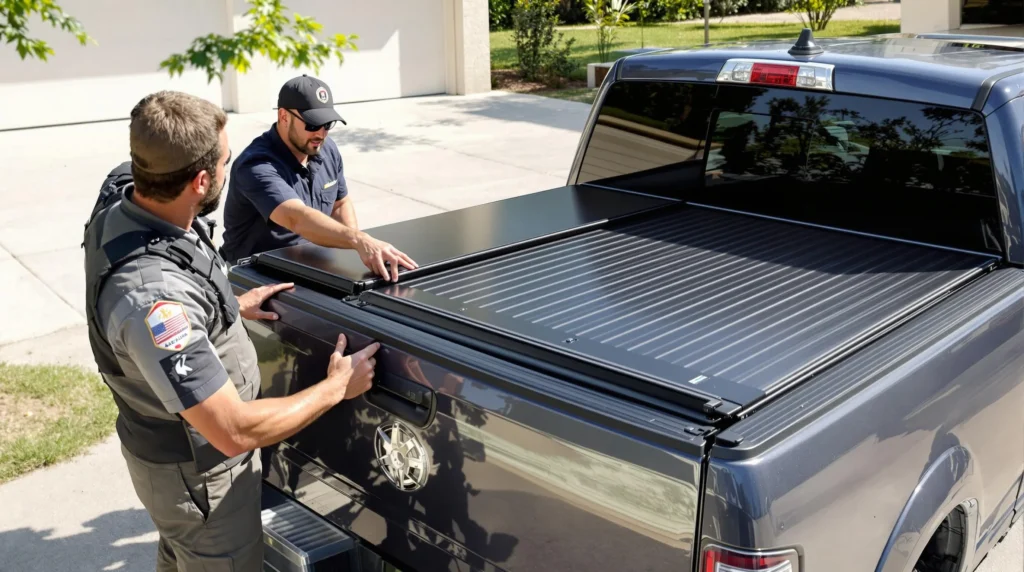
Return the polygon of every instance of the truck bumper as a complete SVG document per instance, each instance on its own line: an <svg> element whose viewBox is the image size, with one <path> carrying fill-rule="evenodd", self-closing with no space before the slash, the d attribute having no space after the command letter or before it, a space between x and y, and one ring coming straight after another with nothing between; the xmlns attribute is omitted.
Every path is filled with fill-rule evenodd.
<svg viewBox="0 0 1024 572"><path fill-rule="evenodd" d="M271 486L264 482L262 494L262 508L261 512L264 544L263 572L360 572L393 569L385 565L379 556L358 543L354 538Z"/></svg>

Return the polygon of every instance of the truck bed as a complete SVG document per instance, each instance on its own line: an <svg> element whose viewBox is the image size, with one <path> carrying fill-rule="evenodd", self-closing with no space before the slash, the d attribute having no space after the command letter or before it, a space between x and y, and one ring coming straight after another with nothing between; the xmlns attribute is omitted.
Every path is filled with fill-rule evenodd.
<svg viewBox="0 0 1024 572"><path fill-rule="evenodd" d="M704 408L728 415L795 384L866 345L986 270L995 261L990 257L688 205L638 222L605 228L408 281L369 293L369 303L456 331L550 362L570 360L591 366L590 373L644 394L654 388L659 399L704 399Z"/></svg>

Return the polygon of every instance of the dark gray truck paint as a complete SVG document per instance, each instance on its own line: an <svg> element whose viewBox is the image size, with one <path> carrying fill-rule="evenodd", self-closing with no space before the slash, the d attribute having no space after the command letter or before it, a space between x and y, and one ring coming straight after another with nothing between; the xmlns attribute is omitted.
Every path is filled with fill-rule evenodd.
<svg viewBox="0 0 1024 572"><path fill-rule="evenodd" d="M436 416L420 434L429 449L434 470L425 487L410 493L398 491L381 475L373 449L374 432L391 415L364 398L342 403L274 451L267 451L266 479L402 566L418 570L481 569L615 569L674 570L691 559L704 440L699 434L708 428L559 382L552 378L380 318L338 300L298 286L294 294L283 294L269 304L281 319L249 330L262 355L263 396L276 396L298 391L322 378L332 346L326 343L343 331L357 348L373 340L383 342L379 371L431 387L436 397ZM244 289L267 281L249 268L235 268L235 283Z"/></svg>
<svg viewBox="0 0 1024 572"><path fill-rule="evenodd" d="M682 52L661 52L619 60L594 105L566 188L486 206L500 224L463 229L425 219L393 226L394 233L462 233L464 240L442 238L428 269L387 288L366 277L349 252L327 252L308 245L259 256L231 271L236 289L291 279L300 285L268 303L282 320L248 326L261 356L264 396L288 394L322 378L335 335L344 331L357 349L374 339L383 343L377 388L366 397L343 403L287 442L265 451L266 481L357 537L358 542L406 570L700 570L700 550L711 543L746 550L796 549L804 570L911 570L931 535L952 510L964 515L966 544L961 570L971 570L1021 513L1024 466L1024 281L1021 219L1024 172L1022 80L1024 53L946 39L824 40L825 53L813 61L835 64L836 98L868 95L983 113L999 207L999 252L979 252L894 241L885 260L908 285L879 300L874 319L843 320L842 312L859 301L842 297L797 331L807 366L802 371L797 359L772 374L754 367L736 383L706 390L657 384L643 368L608 367L617 358L573 335L562 348L520 324L497 323L451 292L442 277L482 277L490 261L530 249L556 257L562 248L648 225L668 208L700 225L718 215L669 192L658 197L579 179L601 107L612 85L649 82L713 84L723 62L732 56L794 61L786 45L758 44ZM377 426L402 418L428 446L433 470L422 489L402 493L383 477L372 443ZM796 225L791 232L832 244L837 252L885 239ZM779 234L765 234L764 252L776 251L782 275L812 281L816 273L793 263L799 247L785 251ZM536 227L517 228L500 214L533 209L555 195L562 197ZM694 275L714 252L701 243L665 245L677 256L693 256L695 265L679 265L683 277ZM634 300L589 259L580 269L624 305ZM853 272L841 279L855 293L887 279ZM548 287L558 269L532 259L526 263ZM757 339L724 350L734 359L765 345ZM637 298L652 304L653 281L634 280ZM753 253L724 249L725 258L743 266ZM748 276L737 276L749 296L765 295ZM721 387L744 387L754 392L723 400ZM749 228L776 228L762 217L750 217ZM786 330L766 319L758 325L765 334ZM733 232L721 244L741 245L743 232ZM623 261L623 268L640 271L644 259ZM517 290L529 286L521 276L506 278ZM557 299L560 309L574 310L571 300ZM469 220L462 211L444 220ZM430 289L428 304L415 300ZM784 310L770 316L785 322Z"/></svg>
<svg viewBox="0 0 1024 572"><path fill-rule="evenodd" d="M986 552L1008 526L1022 471L1024 385L1020 382L1024 365L1024 271L1006 268L972 285L883 340L729 429L740 441L739 446L712 448L701 536L739 546L802 546L807 570L907 570L942 517L960 505L969 513L971 548Z"/></svg>

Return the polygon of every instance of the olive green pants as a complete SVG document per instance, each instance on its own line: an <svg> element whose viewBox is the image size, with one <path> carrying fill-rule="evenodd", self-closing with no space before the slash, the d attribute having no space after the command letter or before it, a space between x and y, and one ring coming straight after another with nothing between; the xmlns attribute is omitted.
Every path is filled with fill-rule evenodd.
<svg viewBox="0 0 1024 572"><path fill-rule="evenodd" d="M155 464L137 458L121 446L136 493L155 524L160 537L156 568L158 572L258 572L262 569L263 549L261 517L261 460L257 451L249 459L230 468L218 467L204 473L196 473L192 463Z"/></svg>

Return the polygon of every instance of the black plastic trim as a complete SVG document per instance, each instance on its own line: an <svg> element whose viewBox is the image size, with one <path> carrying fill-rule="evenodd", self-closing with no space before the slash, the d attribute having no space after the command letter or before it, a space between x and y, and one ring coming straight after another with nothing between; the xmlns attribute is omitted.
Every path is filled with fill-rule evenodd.
<svg viewBox="0 0 1024 572"><path fill-rule="evenodd" d="M385 372L375 379L372 387L366 394L367 401L380 408L410 423L419 428L425 428L431 424L437 412L436 396L431 389L419 383Z"/></svg>
<svg viewBox="0 0 1024 572"><path fill-rule="evenodd" d="M996 83L1002 80L1012 76L1024 73L1024 67L1021 67L990 76L982 83L971 105L971 109L975 111L982 111Z"/></svg>
<svg viewBox="0 0 1024 572"><path fill-rule="evenodd" d="M592 105L585 125L578 142L573 161L567 181L567 185L573 185L578 184L579 176L592 135L602 107L612 84L617 81L622 59L613 62L600 87L596 98Z"/></svg>

